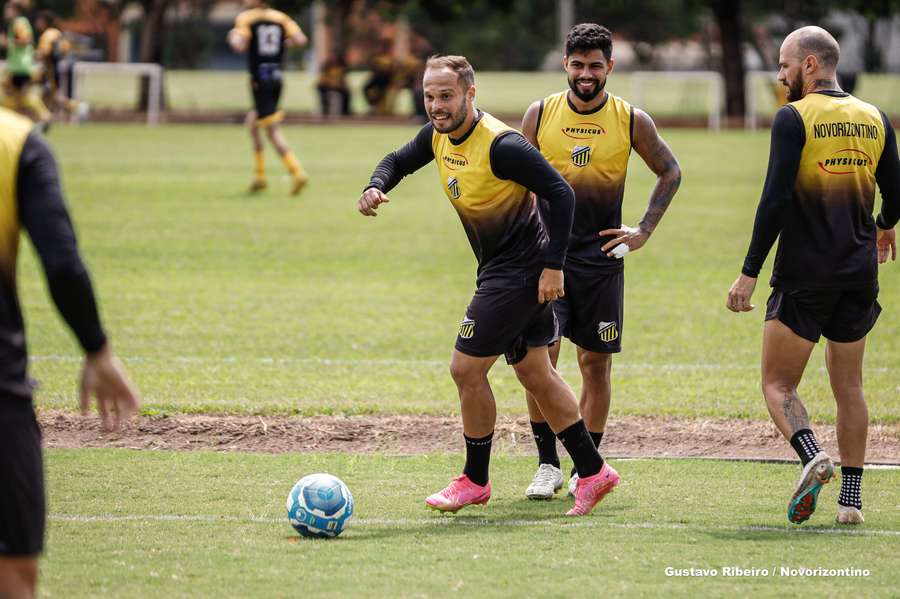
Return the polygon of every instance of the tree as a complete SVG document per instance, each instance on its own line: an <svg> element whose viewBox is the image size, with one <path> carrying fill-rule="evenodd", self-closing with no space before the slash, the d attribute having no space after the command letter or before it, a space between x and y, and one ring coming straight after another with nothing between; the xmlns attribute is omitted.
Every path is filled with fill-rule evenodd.
<svg viewBox="0 0 900 599"><path fill-rule="evenodd" d="M709 0L709 6L717 22L721 47L721 61L720 68L725 84L725 109L727 117L744 118L746 104L745 79L746 70L743 56L744 27L742 19L742 0Z"/></svg>

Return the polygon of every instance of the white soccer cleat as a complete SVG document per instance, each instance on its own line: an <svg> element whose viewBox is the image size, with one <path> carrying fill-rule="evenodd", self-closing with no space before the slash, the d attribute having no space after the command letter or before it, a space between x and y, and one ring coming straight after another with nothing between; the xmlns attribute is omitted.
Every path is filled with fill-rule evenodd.
<svg viewBox="0 0 900 599"><path fill-rule="evenodd" d="M845 506L838 504L836 516L836 522L839 524L844 524L855 525L864 523L864 518L861 510L851 506Z"/></svg>
<svg viewBox="0 0 900 599"><path fill-rule="evenodd" d="M561 469L549 464L540 464L538 469L535 474L532 482L527 488L525 493L527 498L534 500L545 500L553 498L557 491L561 489L563 485L563 478Z"/></svg>
<svg viewBox="0 0 900 599"><path fill-rule="evenodd" d="M575 497L577 487L578 479L579 478L577 473L571 475L568 484L568 496Z"/></svg>

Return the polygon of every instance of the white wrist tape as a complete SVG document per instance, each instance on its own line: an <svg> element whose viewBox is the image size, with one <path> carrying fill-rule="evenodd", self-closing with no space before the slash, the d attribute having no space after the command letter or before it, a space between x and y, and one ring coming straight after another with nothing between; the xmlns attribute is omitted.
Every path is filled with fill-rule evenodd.
<svg viewBox="0 0 900 599"><path fill-rule="evenodd" d="M630 249L626 243L621 243L614 247L611 252L615 258L619 259L623 259L625 255L629 253Z"/></svg>

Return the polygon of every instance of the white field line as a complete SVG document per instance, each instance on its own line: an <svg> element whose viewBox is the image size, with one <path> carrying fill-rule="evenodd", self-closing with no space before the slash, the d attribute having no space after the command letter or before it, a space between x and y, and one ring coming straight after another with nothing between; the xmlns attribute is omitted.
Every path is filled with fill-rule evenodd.
<svg viewBox="0 0 900 599"><path fill-rule="evenodd" d="M166 363L189 364L229 364L288 365L292 364L324 366L394 366L444 368L449 367L449 360L388 359L351 359L266 357L243 358L232 356L211 357L195 356L152 357L132 356L119 356L125 363L146 364L162 364ZM698 371L726 371L730 370L751 371L759 371L760 367L757 363L738 364L698 363L645 363L617 361L614 368L620 370ZM34 355L29 357L32 362L63 362L80 363L84 357L72 355ZM886 373L891 369L886 367L866 367L865 372ZM562 365L561 370L574 372L578 370L574 366ZM819 366L818 371L825 371L825 366Z"/></svg>
<svg viewBox="0 0 900 599"><path fill-rule="evenodd" d="M457 526L479 528L524 528L547 527L560 529L575 528L608 528L630 530L681 530L691 532L774 532L790 534L814 534L844 536L875 536L900 537L900 530L868 529L818 528L784 527L757 525L733 526L693 525L670 523L611 523L586 518L565 522L546 520L528 520L522 519L502 520L475 519L437 516L432 518L407 518L389 519L373 518L352 520L352 527L374 528L421 527L438 527ZM143 522L211 522L254 523L288 525L287 519L256 516L168 515L97 515L51 514L47 517L52 521L82 523Z"/></svg>

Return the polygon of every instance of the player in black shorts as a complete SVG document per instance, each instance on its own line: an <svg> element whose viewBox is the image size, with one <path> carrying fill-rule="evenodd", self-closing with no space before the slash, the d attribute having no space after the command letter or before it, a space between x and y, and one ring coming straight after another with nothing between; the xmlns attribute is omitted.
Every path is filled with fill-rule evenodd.
<svg viewBox="0 0 900 599"><path fill-rule="evenodd" d="M255 176L250 188L251 192L261 191L267 187L265 171L264 149L259 130L264 128L270 141L276 149L291 174L292 182L291 195L297 194L309 179L281 132L279 125L283 118L283 112L278 108L283 82L283 65L285 48L306 45L307 38L295 21L282 12L269 8L267 3L261 0L243 0L247 10L240 13L236 19L234 28L228 33L228 42L236 52L247 53L254 107L247 115L246 123L249 129L254 150Z"/></svg>
<svg viewBox="0 0 900 599"><path fill-rule="evenodd" d="M861 485L867 437L868 413L863 393L862 368L866 337L878 318L878 264L897 257L894 226L900 219L900 166L895 133L887 117L875 107L841 91L834 77L839 57L839 45L826 30L816 27L805 27L792 32L781 45L779 79L788 89L788 104L777 112L773 124L768 171L742 273L730 289L726 307L738 313L753 310L751 299L759 272L775 240L779 238L765 322L762 357L762 388L772 420L797 453L804 467L788 506L788 520L799 525L813 514L821 487L833 478L834 464L817 442L797 389L814 345L822 335L827 339L826 364L837 407L836 425L842 476L836 519L841 524L863 523ZM880 216L873 218L876 183L883 198Z"/></svg>
<svg viewBox="0 0 900 599"><path fill-rule="evenodd" d="M598 24L586 23L574 26L567 36L563 63L570 88L531 104L523 120L523 133L572 186L576 196L575 216L565 270L566 295L553 303L561 334L575 344L582 381L580 408L592 438L598 447L605 431L610 406L612 355L621 351L624 304L624 252L639 250L653 233L680 185L681 173L677 160L657 131L651 116L604 90L607 78L614 68L611 32ZM524 494L531 499L550 499L564 485L555 439L537 405L529 395L527 401L533 434L538 450L539 466ZM628 163L633 148L657 177L646 212L636 228L622 226L622 207ZM551 347L551 359L555 367L561 344ZM569 481L570 494L575 490L578 475L573 471Z"/></svg>
<svg viewBox="0 0 900 599"><path fill-rule="evenodd" d="M462 56L437 56L429 59L424 76L425 105L430 121L405 147L390 154L379 163L357 205L363 215L374 216L379 205L388 201L386 194L404 177L435 160L444 194L459 215L478 262L477 290L460 325L450 368L459 393L466 449L466 463L462 474L441 491L426 498L428 507L452 513L468 505L486 503L491 495L488 470L496 410L487 374L500 355L505 354L523 386L534 394L552 428L571 455L582 478L570 516L585 515L620 482L617 472L600 457L578 412L574 394L550 364L548 346L555 334L554 316L548 303L564 294L563 267L572 220L574 199L570 186L519 133L475 107L474 70ZM541 222L531 189L549 203L547 232Z"/></svg>
<svg viewBox="0 0 900 599"><path fill-rule="evenodd" d="M81 409L86 412L91 397L96 396L104 426L109 429L116 428L138 410L138 396L113 352L101 325L89 276L78 252L74 232L62 197L56 165L50 150L39 135L31 132L32 122L5 109L0 109L0 191L0 598L33 597L36 590L39 554L43 551L45 507L40 427L37 422L32 401L33 381L28 377L25 333L16 287L16 264L20 227L26 230L41 260L51 295L59 311L76 336L86 355L81 378Z"/></svg>

